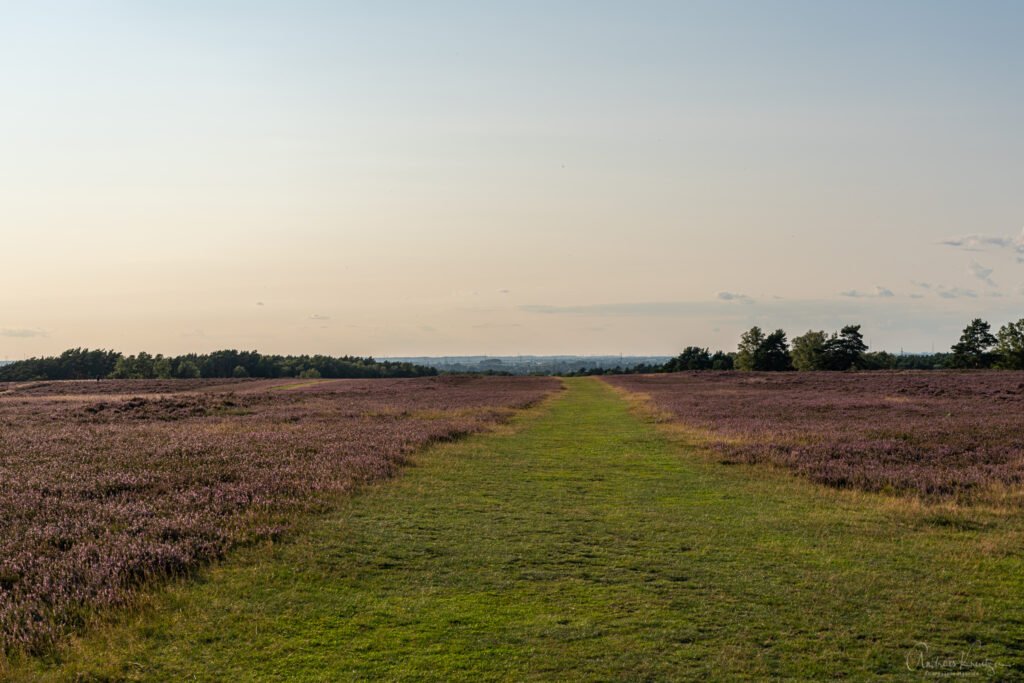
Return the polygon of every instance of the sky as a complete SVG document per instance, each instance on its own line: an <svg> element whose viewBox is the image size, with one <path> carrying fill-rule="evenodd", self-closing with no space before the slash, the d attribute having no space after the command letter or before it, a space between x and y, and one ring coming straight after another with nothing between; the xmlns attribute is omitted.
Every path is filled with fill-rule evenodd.
<svg viewBox="0 0 1024 683"><path fill-rule="evenodd" d="M0 358L15 359L81 346L169 353L235 348L272 352L375 355L542 354L675 354L686 344L731 349L751 324L796 334L859 322L872 349L947 350L971 318L983 317L997 327L1024 314L1024 3L950 1L565 2L120 1L0 2Z"/></svg>

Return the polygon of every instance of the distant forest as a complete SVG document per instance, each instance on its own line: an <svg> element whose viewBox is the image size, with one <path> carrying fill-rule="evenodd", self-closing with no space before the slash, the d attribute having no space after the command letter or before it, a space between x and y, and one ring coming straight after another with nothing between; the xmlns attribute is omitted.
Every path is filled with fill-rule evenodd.
<svg viewBox="0 0 1024 683"><path fill-rule="evenodd" d="M994 368L1024 370L1024 319L1004 325L994 334L986 321L974 318L949 352L898 355L883 351L870 352L858 325L848 325L833 333L811 330L789 341L783 329L768 333L756 326L743 333L736 352L712 351L692 345L664 364L640 364L625 368L581 367L576 371L556 374L585 375L657 373L708 370L784 371L914 370ZM152 355L144 352L128 356L112 350L69 349L59 356L34 358L0 366L0 381L87 379L255 378L388 378L434 376L440 372L435 368L403 361L382 361L352 356L334 357L319 355L286 356L261 354L255 351L220 350L211 353L174 356ZM493 368L479 374L512 374ZM444 374L468 374L459 372L444 371ZM549 371L530 374L555 374Z"/></svg>
<svg viewBox="0 0 1024 683"><path fill-rule="evenodd" d="M288 377L311 378L386 378L430 376L439 374L435 369L406 362L377 361L373 359L350 356L336 357L317 355L286 356L261 354L256 351L221 350L206 354L189 354L178 356L152 355L144 352L127 356L114 350L68 349L59 356L32 358L0 367L0 381L60 380L71 379L159 379L186 378L271 378Z"/></svg>

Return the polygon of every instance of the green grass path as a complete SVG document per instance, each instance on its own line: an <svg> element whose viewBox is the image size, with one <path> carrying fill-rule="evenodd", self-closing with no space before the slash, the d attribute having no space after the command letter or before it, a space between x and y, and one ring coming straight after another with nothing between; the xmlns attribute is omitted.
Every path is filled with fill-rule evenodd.
<svg viewBox="0 0 1024 683"><path fill-rule="evenodd" d="M1024 579L1019 522L1002 518L964 520L875 497L824 490L772 471L718 464L634 414L613 390L595 379L578 379L561 396L497 432L433 448L394 481L368 488L291 543L250 550L193 581L161 591L150 606L89 635L73 648L50 676L147 680L710 680L923 678L906 667L907 653L928 648L926 658L963 656L980 678L1024 679Z"/></svg>

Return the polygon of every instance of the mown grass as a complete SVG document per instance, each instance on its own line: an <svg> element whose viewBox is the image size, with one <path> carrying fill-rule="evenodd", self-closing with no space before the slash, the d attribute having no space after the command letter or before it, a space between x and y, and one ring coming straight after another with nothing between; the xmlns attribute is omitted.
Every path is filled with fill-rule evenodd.
<svg viewBox="0 0 1024 683"><path fill-rule="evenodd" d="M929 670L1007 680L1024 679L1024 569L1021 521L1015 516L914 506L901 499L823 489L767 468L721 465L639 415L604 383L580 378L559 398L494 433L432 448L397 480L367 489L291 543L248 550L195 581L169 588L110 627L96 629L58 655L11 673L16 678L139 680L572 680L921 679Z"/></svg>

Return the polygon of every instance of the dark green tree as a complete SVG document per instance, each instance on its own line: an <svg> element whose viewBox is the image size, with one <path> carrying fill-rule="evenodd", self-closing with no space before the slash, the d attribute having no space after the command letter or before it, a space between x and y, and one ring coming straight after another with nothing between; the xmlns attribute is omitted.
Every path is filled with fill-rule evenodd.
<svg viewBox="0 0 1024 683"><path fill-rule="evenodd" d="M785 331L778 329L767 336L759 327L755 326L742 335L734 361L735 367L741 370L776 371L792 370L792 363Z"/></svg>
<svg viewBox="0 0 1024 683"><path fill-rule="evenodd" d="M159 379L170 379L173 375L173 368L171 359L165 357L158 353L153 362L153 368L154 376Z"/></svg>
<svg viewBox="0 0 1024 683"><path fill-rule="evenodd" d="M997 334L997 341L996 352L998 356L998 364L999 368L1019 370L1024 369L1024 317L1016 322L1012 322L1002 326Z"/></svg>
<svg viewBox="0 0 1024 683"><path fill-rule="evenodd" d="M766 371L787 371L793 369L792 361L786 334L782 329L778 329L766 336L755 356L755 369Z"/></svg>
<svg viewBox="0 0 1024 683"><path fill-rule="evenodd" d="M760 327L755 326L741 335L741 339L738 346L734 364L738 370L747 371L756 370L756 357L758 351L765 340L765 336Z"/></svg>
<svg viewBox="0 0 1024 683"><path fill-rule="evenodd" d="M670 372L674 372L686 370L704 370L712 368L712 358L707 348L702 348L694 346L689 346L684 349L680 355L666 363L665 371Z"/></svg>
<svg viewBox="0 0 1024 683"><path fill-rule="evenodd" d="M201 372L199 367L192 359L186 359L179 362L176 367L175 374L176 377L186 379L195 379L201 377Z"/></svg>
<svg viewBox="0 0 1024 683"><path fill-rule="evenodd" d="M124 356L119 358L109 376L116 379L152 379L156 377L154 362L158 359L146 352L140 352L138 355Z"/></svg>
<svg viewBox="0 0 1024 683"><path fill-rule="evenodd" d="M842 328L838 334L834 333L825 343L824 350L824 369L843 371L854 369L860 369L865 366L864 355L868 348L863 340L863 336L860 332L861 325L847 325Z"/></svg>
<svg viewBox="0 0 1024 683"><path fill-rule="evenodd" d="M733 355L720 351L716 351L711 358L713 370L732 370L734 366L734 360Z"/></svg>
<svg viewBox="0 0 1024 683"><path fill-rule="evenodd" d="M989 323L977 317L964 329L959 341L951 347L952 355L951 367L962 368L984 368L991 367L994 363L997 356L990 351L997 343L996 337L991 334L991 327Z"/></svg>
<svg viewBox="0 0 1024 683"><path fill-rule="evenodd" d="M795 369L801 371L824 370L824 360L825 346L828 338L825 332L810 330L803 335L796 337L792 340L792 362Z"/></svg>
<svg viewBox="0 0 1024 683"><path fill-rule="evenodd" d="M864 363L864 368L868 370L891 370L899 368L900 357L885 351L878 351L876 352L867 352L863 355Z"/></svg>

